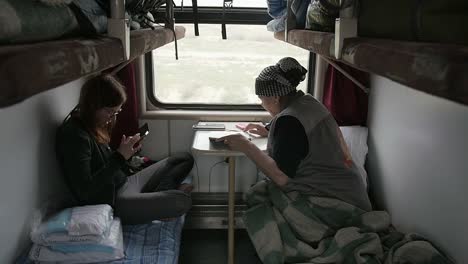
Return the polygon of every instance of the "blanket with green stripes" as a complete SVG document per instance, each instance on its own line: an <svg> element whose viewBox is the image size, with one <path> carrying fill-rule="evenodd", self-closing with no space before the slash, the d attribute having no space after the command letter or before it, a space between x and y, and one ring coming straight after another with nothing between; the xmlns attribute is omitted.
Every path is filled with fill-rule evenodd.
<svg viewBox="0 0 468 264"><path fill-rule="evenodd" d="M391 226L389 214L383 211L375 211L367 212L345 202L336 199L302 195L295 191L284 193L273 183L262 181L251 188L246 195L246 200L249 208L246 212L243 219L247 230L259 256L263 263L271 264L290 263L311 263L315 264L336 263L356 264L379 263L387 264L430 263L444 264L453 262L433 246L430 242L415 234L403 234L394 230Z"/></svg>

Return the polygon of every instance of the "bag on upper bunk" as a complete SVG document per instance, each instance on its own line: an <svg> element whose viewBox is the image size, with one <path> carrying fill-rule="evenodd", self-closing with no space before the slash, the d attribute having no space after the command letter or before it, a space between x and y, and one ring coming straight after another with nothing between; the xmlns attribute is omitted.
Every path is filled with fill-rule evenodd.
<svg viewBox="0 0 468 264"><path fill-rule="evenodd" d="M340 7L340 0L327 0L323 1L317 0L313 0L309 5L307 12L306 24L305 28L310 30L317 31L334 32L335 20L339 15Z"/></svg>
<svg viewBox="0 0 468 264"><path fill-rule="evenodd" d="M361 37L372 37L402 40L448 43L468 45L468 20L468 1L464 0L446 0L442 1L434 0L384 0L380 1L366 0L361 0L358 21L358 35Z"/></svg>
<svg viewBox="0 0 468 264"><path fill-rule="evenodd" d="M307 11L305 28L316 31L334 32L335 24L335 20L339 17L341 12L348 17L354 17L357 9L358 0L313 0L309 5Z"/></svg>

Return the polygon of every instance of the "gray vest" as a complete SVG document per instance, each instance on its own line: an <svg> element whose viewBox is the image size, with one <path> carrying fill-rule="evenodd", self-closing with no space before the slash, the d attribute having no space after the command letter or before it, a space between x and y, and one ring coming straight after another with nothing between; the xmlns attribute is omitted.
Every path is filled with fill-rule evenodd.
<svg viewBox="0 0 468 264"><path fill-rule="evenodd" d="M298 119L303 126L308 140L308 147L309 151L304 159L300 163L298 167L294 178L290 178L283 190L288 191L296 190L307 195L313 195L337 198L367 211L371 211L371 206L365 186L353 161L352 160L339 128L333 117L323 105L310 95L306 94L298 97L291 102L289 106L277 115L273 120L270 128L269 135L273 135L277 119L282 116L292 116ZM270 156L271 156L272 137L269 136L267 149Z"/></svg>

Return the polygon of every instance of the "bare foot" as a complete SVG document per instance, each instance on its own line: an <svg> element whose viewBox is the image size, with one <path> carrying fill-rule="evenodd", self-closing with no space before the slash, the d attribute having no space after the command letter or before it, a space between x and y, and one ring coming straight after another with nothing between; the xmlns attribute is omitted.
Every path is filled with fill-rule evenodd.
<svg viewBox="0 0 468 264"><path fill-rule="evenodd" d="M184 183L180 185L179 186L177 189L182 191L186 193L191 193L193 191L194 187L192 184Z"/></svg>

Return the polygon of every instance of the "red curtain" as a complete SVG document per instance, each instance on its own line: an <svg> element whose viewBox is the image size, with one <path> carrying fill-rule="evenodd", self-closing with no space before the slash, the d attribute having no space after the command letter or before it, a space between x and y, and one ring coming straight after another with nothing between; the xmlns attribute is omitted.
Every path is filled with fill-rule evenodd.
<svg viewBox="0 0 468 264"><path fill-rule="evenodd" d="M122 110L117 117L117 121L112 134L110 145L114 149L118 147L120 143L122 135L134 135L138 130L138 105L135 76L135 68L134 63L130 63L117 73L117 76L122 82L125 85L127 94L127 99L126 103L122 106Z"/></svg>
<svg viewBox="0 0 468 264"><path fill-rule="evenodd" d="M324 87L323 102L340 126L344 126L359 125L366 126L368 106L368 95L360 88L331 65L329 65L326 74ZM369 77L367 73L361 71L340 63L337 63L340 67L367 87L369 86Z"/></svg>

